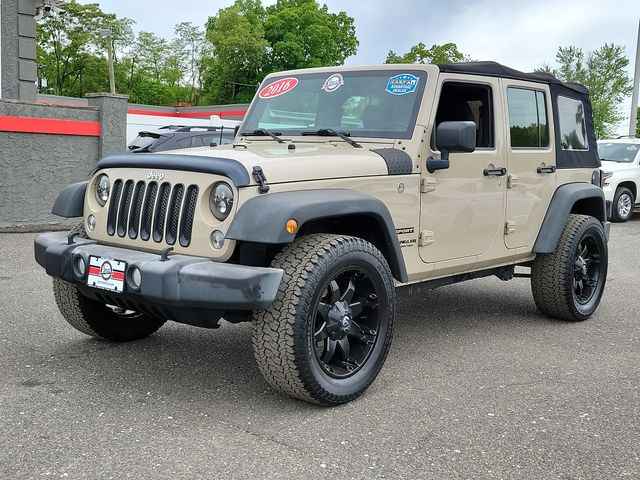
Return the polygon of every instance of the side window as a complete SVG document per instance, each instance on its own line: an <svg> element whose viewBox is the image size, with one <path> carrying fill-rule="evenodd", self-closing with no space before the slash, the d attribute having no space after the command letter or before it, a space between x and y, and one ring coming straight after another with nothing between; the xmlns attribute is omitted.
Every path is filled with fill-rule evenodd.
<svg viewBox="0 0 640 480"><path fill-rule="evenodd" d="M510 130L511 148L537 148L549 146L549 134L547 118L545 96L544 92L520 88L509 87L507 90Z"/></svg>
<svg viewBox="0 0 640 480"><path fill-rule="evenodd" d="M445 121L473 121L476 125L476 147L494 148L494 125L492 95L492 91L490 86L474 84L469 84L454 82L447 82L443 84L436 116L436 126ZM432 148L435 148L435 135L432 135Z"/></svg>
<svg viewBox="0 0 640 480"><path fill-rule="evenodd" d="M203 139L203 137L201 136L195 136L191 138L191 146L192 148L196 147L200 147L204 146Z"/></svg>
<svg viewBox="0 0 640 480"><path fill-rule="evenodd" d="M560 95L557 97L561 145L563 150L588 150L589 147L586 132L586 123L584 111L584 107L581 101Z"/></svg>

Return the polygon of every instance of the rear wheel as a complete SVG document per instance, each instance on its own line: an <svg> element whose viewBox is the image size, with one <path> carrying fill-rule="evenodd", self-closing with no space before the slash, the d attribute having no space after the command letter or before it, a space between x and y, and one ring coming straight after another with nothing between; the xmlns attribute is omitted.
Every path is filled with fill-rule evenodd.
<svg viewBox="0 0 640 480"><path fill-rule="evenodd" d="M265 378L274 388L291 396L323 405L335 405L347 402L361 395L377 376L384 363L391 342L393 329L395 294L391 272L383 255L370 243L358 238L323 234L302 237L286 247L275 258L271 266L284 269L285 273L276 300L268 309L255 312L253 318L253 346L258 365Z"/></svg>
<svg viewBox="0 0 640 480"><path fill-rule="evenodd" d="M616 191L613 201L612 210L612 220L615 222L625 222L629 220L633 213L634 204L635 200L632 192L628 189L624 187L619 187Z"/></svg>
<svg viewBox="0 0 640 480"><path fill-rule="evenodd" d="M53 278L53 290L56 303L61 313L67 322L77 330L87 335L115 342L125 342L139 339L149 336L160 328L166 321L117 307L106 305L102 303L88 298L81 294L77 287L71 283L61 279ZM88 238L82 223L73 229L71 233L77 233L80 238Z"/></svg>
<svg viewBox="0 0 640 480"><path fill-rule="evenodd" d="M600 221L590 216L571 214L568 218L558 245L554 253L537 255L531 267L531 281L533 296L538 309L543 313L554 318L572 321L582 321L590 317L598 307L603 293L607 275L608 255L606 236Z"/></svg>

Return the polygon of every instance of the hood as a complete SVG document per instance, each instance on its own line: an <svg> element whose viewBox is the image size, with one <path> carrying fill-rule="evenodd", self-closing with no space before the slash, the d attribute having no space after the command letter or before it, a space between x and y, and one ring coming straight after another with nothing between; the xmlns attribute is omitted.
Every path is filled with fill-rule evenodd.
<svg viewBox="0 0 640 480"><path fill-rule="evenodd" d="M601 162L601 170L603 171L616 172L634 169L638 168L634 162L619 162L603 160Z"/></svg>
<svg viewBox="0 0 640 480"><path fill-rule="evenodd" d="M315 143L295 143L296 149L289 150L290 143L252 142L233 145L227 145L213 148L209 147L193 148L186 150L178 150L162 153L233 160L240 163L247 171L253 184L253 167L260 166L269 184L301 181L382 175L388 175L389 170L383 157L367 148L355 148L348 144L334 143L319 144ZM383 148L382 144L373 148Z"/></svg>

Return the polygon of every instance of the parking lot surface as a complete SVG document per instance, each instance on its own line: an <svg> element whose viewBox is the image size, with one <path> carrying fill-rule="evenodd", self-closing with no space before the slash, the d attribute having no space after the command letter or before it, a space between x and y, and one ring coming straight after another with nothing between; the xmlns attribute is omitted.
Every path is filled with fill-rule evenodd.
<svg viewBox="0 0 640 480"><path fill-rule="evenodd" d="M475 280L400 300L393 347L381 375L364 396L349 404L332 409L313 406L276 394L262 379L253 360L249 324L227 325L212 331L171 323L146 340L127 344L110 344L81 335L65 323L54 304L50 280L33 259L31 234L0 234L0 373L0 477L10 479L72 478L109 479L138 478L339 479L500 479L589 479L640 478L640 214L632 222L612 225L608 282L603 300L594 318L577 324L552 321L536 311L527 278L504 282L495 278Z"/></svg>

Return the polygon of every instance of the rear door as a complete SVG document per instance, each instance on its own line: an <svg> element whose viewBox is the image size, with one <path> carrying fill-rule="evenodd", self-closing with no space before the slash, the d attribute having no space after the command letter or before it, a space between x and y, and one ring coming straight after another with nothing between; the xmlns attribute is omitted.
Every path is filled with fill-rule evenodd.
<svg viewBox="0 0 640 480"><path fill-rule="evenodd" d="M503 79L503 95L509 128L509 134L507 138L507 179L506 210L504 242L507 248L512 249L533 245L555 189L556 164L553 137L552 110L548 85Z"/></svg>

